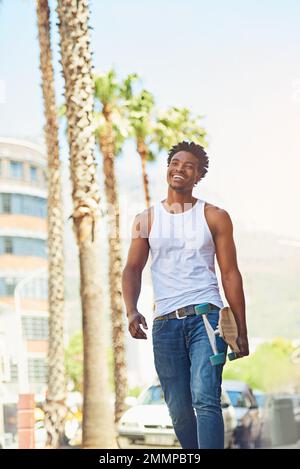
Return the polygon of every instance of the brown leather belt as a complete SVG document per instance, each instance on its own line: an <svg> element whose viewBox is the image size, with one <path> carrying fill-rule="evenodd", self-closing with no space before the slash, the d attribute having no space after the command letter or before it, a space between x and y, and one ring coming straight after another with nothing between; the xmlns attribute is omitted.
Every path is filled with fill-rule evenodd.
<svg viewBox="0 0 300 469"><path fill-rule="evenodd" d="M175 311L172 312L155 318L155 320L173 319L177 318L178 319L183 319L187 316L189 316L197 314L195 311L194 307L198 305L196 304L194 305L189 305L185 307L180 308ZM208 306L209 311L217 309L221 309L220 308L213 304L209 303Z"/></svg>

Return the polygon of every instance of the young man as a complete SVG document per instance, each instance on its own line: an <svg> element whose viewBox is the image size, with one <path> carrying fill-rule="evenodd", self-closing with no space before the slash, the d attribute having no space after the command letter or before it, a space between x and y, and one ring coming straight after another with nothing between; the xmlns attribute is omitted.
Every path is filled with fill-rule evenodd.
<svg viewBox="0 0 300 469"><path fill-rule="evenodd" d="M146 319L137 309L142 274L150 249L152 257L151 269L155 303L155 307L152 334L155 366L178 440L183 448L224 448L224 427L220 399L221 395L222 365L212 366L209 359L212 353L202 317L195 314L194 306L203 303L209 303L208 319L213 327L217 327L219 311L223 306L215 273L214 259L215 253L219 264L225 296L234 314L238 328L238 344L241 356L249 355L245 311L245 302L241 275L238 268L231 219L226 211L192 196L193 187L205 176L208 166L208 158L203 147L194 143L181 142L169 151L167 172L168 198L136 216L133 227L132 239L126 266L123 272L123 294L126 306L130 334L137 339L147 339L143 329L147 329ZM222 338L217 337L218 352L226 352L226 345Z"/></svg>

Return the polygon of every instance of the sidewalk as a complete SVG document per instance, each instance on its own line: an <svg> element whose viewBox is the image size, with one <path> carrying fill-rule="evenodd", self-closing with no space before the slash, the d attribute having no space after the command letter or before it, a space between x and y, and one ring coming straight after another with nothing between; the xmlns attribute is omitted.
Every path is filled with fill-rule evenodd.
<svg viewBox="0 0 300 469"><path fill-rule="evenodd" d="M294 449L300 449L300 440L297 442L292 444L286 445L264 447L260 449L262 449Z"/></svg>

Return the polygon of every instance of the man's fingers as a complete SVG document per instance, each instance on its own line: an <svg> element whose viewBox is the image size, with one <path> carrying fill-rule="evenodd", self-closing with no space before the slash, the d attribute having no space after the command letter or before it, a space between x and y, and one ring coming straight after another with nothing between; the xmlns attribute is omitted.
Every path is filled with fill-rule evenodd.
<svg viewBox="0 0 300 469"><path fill-rule="evenodd" d="M139 323L133 323L129 329L132 336L133 337L139 339L146 339L147 337L143 330L140 328Z"/></svg>
<svg viewBox="0 0 300 469"><path fill-rule="evenodd" d="M147 322L146 324L146 320L142 315L141 320L141 322L142 326L146 329L148 329Z"/></svg>

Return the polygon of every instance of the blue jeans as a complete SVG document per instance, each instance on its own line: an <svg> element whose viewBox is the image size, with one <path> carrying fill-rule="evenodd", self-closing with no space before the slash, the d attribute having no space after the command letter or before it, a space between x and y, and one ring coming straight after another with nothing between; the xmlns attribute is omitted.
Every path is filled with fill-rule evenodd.
<svg viewBox="0 0 300 469"><path fill-rule="evenodd" d="M223 365L212 366L209 359L213 352L207 335L202 316L195 315L180 319L166 319L153 322L152 335L155 367L158 375L173 424L175 433L182 447L190 449L201 448L224 448L224 425L221 406L221 389ZM208 313L208 319L215 330L219 316L219 308L217 307ZM216 337L218 352L226 353L227 345L221 337Z"/></svg>

